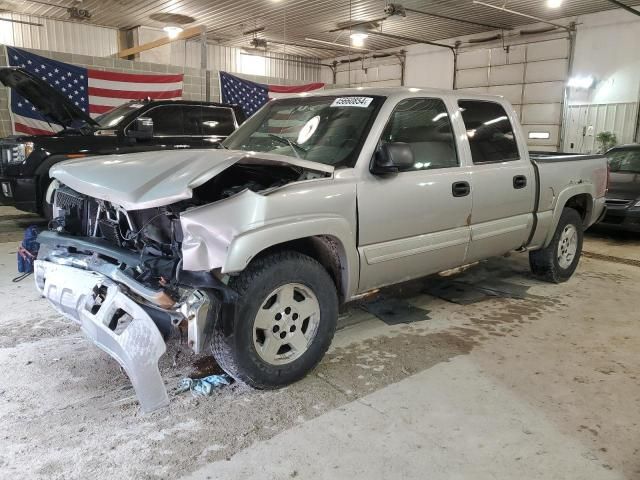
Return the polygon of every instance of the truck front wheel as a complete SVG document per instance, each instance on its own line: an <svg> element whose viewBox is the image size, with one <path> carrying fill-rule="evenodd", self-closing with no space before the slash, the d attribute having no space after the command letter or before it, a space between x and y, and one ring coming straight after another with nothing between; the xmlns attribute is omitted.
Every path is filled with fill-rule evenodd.
<svg viewBox="0 0 640 480"><path fill-rule="evenodd" d="M301 379L318 364L329 347L335 331L338 312L338 299L335 284L325 269L314 259L294 251L284 251L256 259L239 275L231 279L229 284L238 294L235 324L231 335L225 336L220 328L213 332L211 344L213 354L220 366L234 378L255 388L268 389L283 387Z"/></svg>
<svg viewBox="0 0 640 480"><path fill-rule="evenodd" d="M562 213L558 225L551 242L546 248L529 252L530 265L533 273L552 283L561 283L567 281L574 273L579 262L582 251L584 232L582 218L576 210L571 208L565 208Z"/></svg>

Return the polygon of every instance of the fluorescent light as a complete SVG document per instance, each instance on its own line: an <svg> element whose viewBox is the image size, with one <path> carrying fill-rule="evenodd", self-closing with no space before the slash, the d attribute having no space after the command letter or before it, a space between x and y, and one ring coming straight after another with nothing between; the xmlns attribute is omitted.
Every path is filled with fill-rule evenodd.
<svg viewBox="0 0 640 480"><path fill-rule="evenodd" d="M576 77L571 78L568 82L568 86L572 88L584 89L588 89L592 87L596 80L592 76L580 77Z"/></svg>
<svg viewBox="0 0 640 480"><path fill-rule="evenodd" d="M447 117L449 115L445 112L444 112L435 116L432 120L434 123L442 119L443 118Z"/></svg>
<svg viewBox="0 0 640 480"><path fill-rule="evenodd" d="M364 41L367 37L368 39L368 34L363 32L355 32L350 35L352 45L355 47L363 47L364 45Z"/></svg>
<svg viewBox="0 0 640 480"><path fill-rule="evenodd" d="M550 8L559 8L561 5L562 7L563 0L547 0L547 7Z"/></svg>
<svg viewBox="0 0 640 480"><path fill-rule="evenodd" d="M490 125L498 123L509 119L508 118L507 116L502 116L495 119L485 122L484 121L484 125Z"/></svg>
<svg viewBox="0 0 640 480"><path fill-rule="evenodd" d="M528 137L530 139L538 139L545 140L550 139L550 132L535 132L531 131L533 132L529 132Z"/></svg>
<svg viewBox="0 0 640 480"><path fill-rule="evenodd" d="M168 34L169 38L176 38L179 34L183 32L183 28L179 26L172 25L168 25L162 28Z"/></svg>

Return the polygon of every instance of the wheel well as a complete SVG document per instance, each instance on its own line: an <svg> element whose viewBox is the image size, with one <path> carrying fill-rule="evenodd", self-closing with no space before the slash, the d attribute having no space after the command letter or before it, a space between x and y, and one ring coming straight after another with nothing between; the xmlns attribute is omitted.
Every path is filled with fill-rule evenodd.
<svg viewBox="0 0 640 480"><path fill-rule="evenodd" d="M582 219L585 226L587 226L588 222L591 217L592 207L593 209L592 197L588 194L580 194L570 198L565 205L565 208L571 208L577 211L580 215Z"/></svg>
<svg viewBox="0 0 640 480"><path fill-rule="evenodd" d="M335 283L338 294L341 302L345 300L347 285L346 256L342 244L334 237L327 235L321 235L292 240L269 247L258 254L255 258L258 258L274 252L285 250L293 250L308 256L319 262L327 271Z"/></svg>

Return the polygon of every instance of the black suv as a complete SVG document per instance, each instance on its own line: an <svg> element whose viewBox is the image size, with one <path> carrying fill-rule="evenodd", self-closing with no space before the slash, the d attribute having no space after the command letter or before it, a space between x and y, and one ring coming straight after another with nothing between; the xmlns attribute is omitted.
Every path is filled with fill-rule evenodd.
<svg viewBox="0 0 640 480"><path fill-rule="evenodd" d="M21 210L35 212L47 216L48 212L45 196L50 180L48 173L51 166L67 159L93 155L128 153L155 150L194 148L218 148L220 142L236 129L245 119L242 109L237 106L218 103L187 101L156 101L144 100L128 102L94 119L82 111L44 81L19 68L1 68L0 73L0 82L28 100L35 106L48 122L62 126L62 130L51 136L12 136L0 140L0 205L12 205Z"/></svg>

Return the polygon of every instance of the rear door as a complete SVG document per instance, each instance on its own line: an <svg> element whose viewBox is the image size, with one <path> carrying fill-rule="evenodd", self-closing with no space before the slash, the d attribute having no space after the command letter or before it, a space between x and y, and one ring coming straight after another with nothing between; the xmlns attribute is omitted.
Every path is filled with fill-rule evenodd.
<svg viewBox="0 0 640 480"><path fill-rule="evenodd" d="M360 291L411 279L463 264L470 236L467 220L471 212L472 192L469 187L470 175L468 168L461 166L456 144L456 137L449 113L441 98L409 98L400 101L396 106L379 140L380 144L402 142L411 146L415 162L412 168L390 175L374 175L369 172L358 186L359 248L361 259Z"/></svg>
<svg viewBox="0 0 640 480"><path fill-rule="evenodd" d="M534 170L526 152L520 150L524 143L518 129L514 129L515 121L513 114L509 115L505 106L498 102L473 100L459 100L458 105L461 118L466 130L466 139L464 143L468 146L473 164L471 179L471 186L473 193L473 206L471 214L471 240L465 262L470 262L505 253L523 246L526 242L533 225L533 214L536 191L536 180Z"/></svg>

